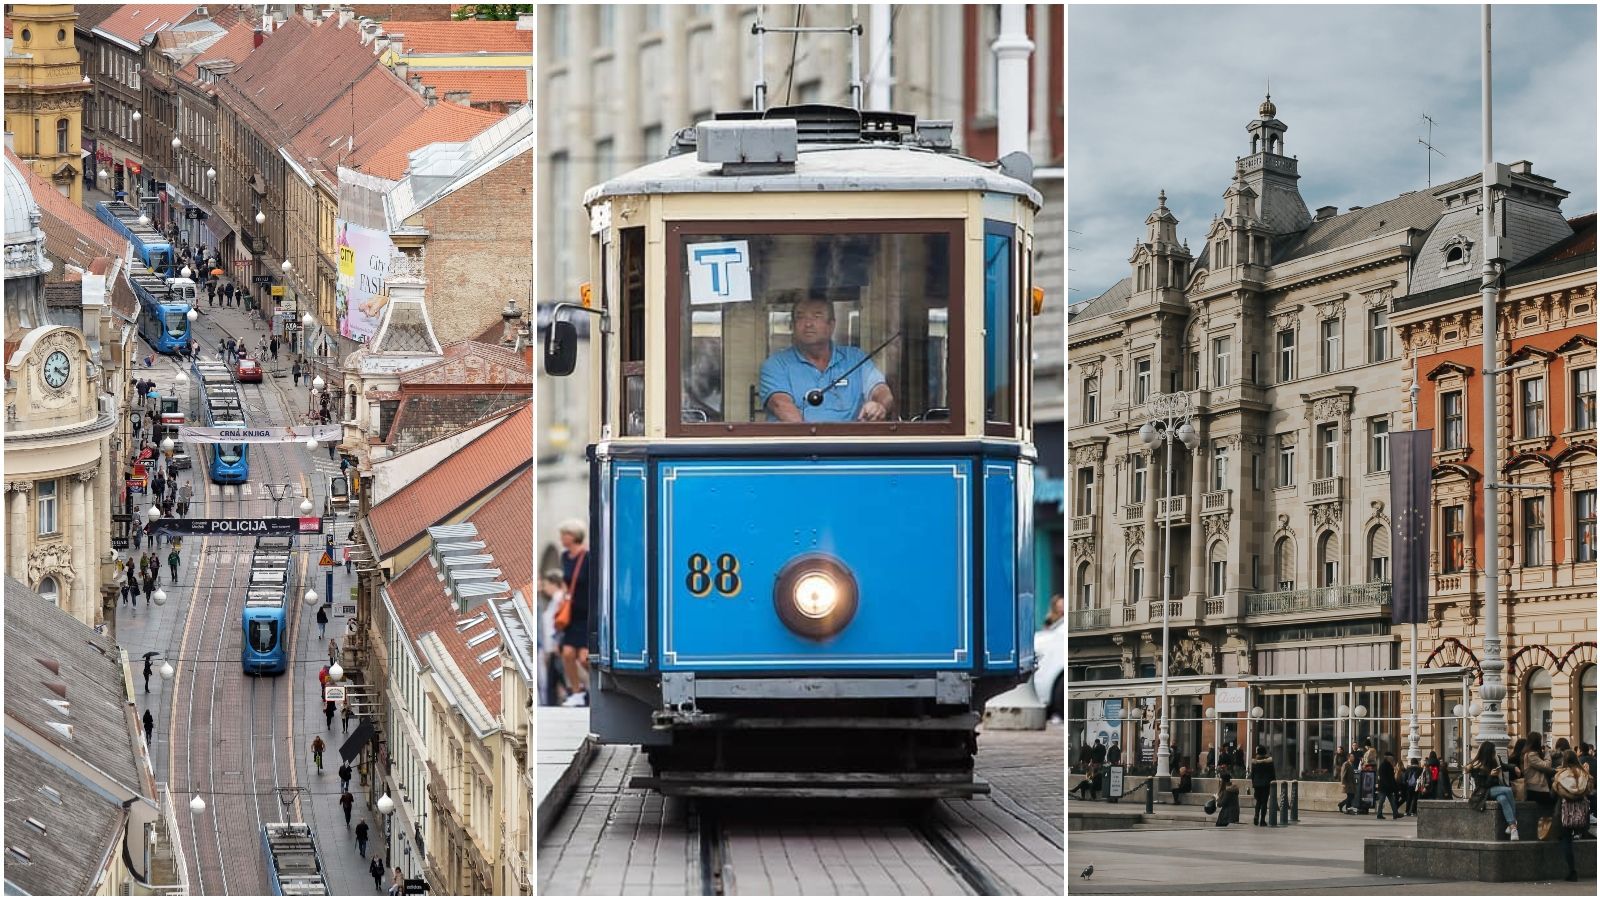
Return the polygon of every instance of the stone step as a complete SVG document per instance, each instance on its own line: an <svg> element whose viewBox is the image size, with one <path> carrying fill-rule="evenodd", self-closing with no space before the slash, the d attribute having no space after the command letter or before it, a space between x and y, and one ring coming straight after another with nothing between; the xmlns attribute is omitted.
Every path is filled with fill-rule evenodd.
<svg viewBox="0 0 1600 900"><path fill-rule="evenodd" d="M1363 855L1363 871L1370 875L1428 878L1450 881L1512 882L1517 881L1551 881L1563 878L1567 872L1562 845L1558 840L1544 841L1531 840L1509 841L1384 838L1366 838ZM1592 840L1575 842L1574 850L1579 878L1593 882L1596 872L1596 842Z"/></svg>
<svg viewBox="0 0 1600 900"><path fill-rule="evenodd" d="M1506 824L1499 803L1489 802L1481 812L1472 810L1465 801L1425 801L1418 803L1418 839L1486 841L1508 841L1505 831ZM1537 824L1544 812L1537 803L1525 801L1515 803L1519 831L1522 841L1532 841L1537 839Z"/></svg>

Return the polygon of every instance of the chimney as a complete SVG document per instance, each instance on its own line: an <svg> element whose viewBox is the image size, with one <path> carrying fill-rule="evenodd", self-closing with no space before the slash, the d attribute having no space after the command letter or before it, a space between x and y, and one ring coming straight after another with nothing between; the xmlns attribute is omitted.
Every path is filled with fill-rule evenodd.
<svg viewBox="0 0 1600 900"><path fill-rule="evenodd" d="M301 11L302 15L308 23L316 23L317 19L315 4L301 4Z"/></svg>
<svg viewBox="0 0 1600 900"><path fill-rule="evenodd" d="M447 91L444 96L445 102L468 107L470 107L470 101L471 91L459 90L457 91Z"/></svg>
<svg viewBox="0 0 1600 900"><path fill-rule="evenodd" d="M265 34L272 33L276 20L274 15L263 12L262 21L259 31Z"/></svg>
<svg viewBox="0 0 1600 900"><path fill-rule="evenodd" d="M341 5L338 9L339 23L339 27L342 28L350 22L354 17L354 9L347 5Z"/></svg>
<svg viewBox="0 0 1600 900"><path fill-rule="evenodd" d="M1336 216L1338 211L1336 206L1325 206L1317 209L1314 221L1319 221Z"/></svg>
<svg viewBox="0 0 1600 900"><path fill-rule="evenodd" d="M1348 208L1347 212L1354 212L1365 208L1361 206L1352 206Z"/></svg>
<svg viewBox="0 0 1600 900"><path fill-rule="evenodd" d="M435 88L424 84L422 91L422 95L428 106L433 106L437 102L437 98Z"/></svg>
<svg viewBox="0 0 1600 900"><path fill-rule="evenodd" d="M1526 160L1520 160L1509 165L1510 173L1524 175L1532 175L1532 169L1531 162Z"/></svg>
<svg viewBox="0 0 1600 900"><path fill-rule="evenodd" d="M502 320L503 324L501 340L501 344L505 346L515 346L517 335L521 322L521 312L514 299L509 301L502 313Z"/></svg>
<svg viewBox="0 0 1600 900"><path fill-rule="evenodd" d="M409 65L405 63L396 63L393 70L398 77L403 81L408 81Z"/></svg>
<svg viewBox="0 0 1600 900"><path fill-rule="evenodd" d="M258 27L253 30L253 48L259 48L264 41L265 33L261 27Z"/></svg>

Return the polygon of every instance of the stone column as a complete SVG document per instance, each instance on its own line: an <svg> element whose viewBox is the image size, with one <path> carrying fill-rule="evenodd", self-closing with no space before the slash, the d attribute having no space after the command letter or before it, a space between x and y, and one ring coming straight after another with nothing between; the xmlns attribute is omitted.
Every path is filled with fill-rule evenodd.
<svg viewBox="0 0 1600 900"><path fill-rule="evenodd" d="M1143 556L1145 563L1145 575L1141 598L1134 598L1148 614L1148 604L1159 600L1161 579L1166 561L1161 555L1162 545L1156 512L1165 484L1165 474L1164 465L1157 465L1158 454L1153 450L1147 448L1144 452L1147 462L1142 513L1143 531Z"/></svg>
<svg viewBox="0 0 1600 900"><path fill-rule="evenodd" d="M678 3L662 7L662 15L664 37L660 55L663 85L660 95L663 142L670 142L675 130L695 124L688 121L687 96L687 84L690 77L704 77L704 73L690 73L684 63L687 59L687 25L692 7ZM652 153L662 153L662 148L645 148Z"/></svg>
<svg viewBox="0 0 1600 900"><path fill-rule="evenodd" d="M7 483L10 519L9 534L10 550L9 569L19 581L26 583L26 568L27 550L31 543L28 518L29 499L32 483L27 481L20 481Z"/></svg>
<svg viewBox="0 0 1600 900"><path fill-rule="evenodd" d="M1206 594L1206 568L1205 533L1201 510L1201 505L1207 484L1208 457L1206 453L1210 440L1205 427L1197 416L1193 422L1199 438L1194 451L1190 453L1189 514L1189 564L1190 574L1187 597L1193 598L1192 615L1199 615L1201 598Z"/></svg>
<svg viewBox="0 0 1600 900"><path fill-rule="evenodd" d="M80 621L92 622L92 612L87 592L90 580L89 571L98 561L93 558L89 527L89 503L83 473L79 471L60 479L65 486L60 513L63 526L62 533L67 545L75 576L69 585L61 584L61 606Z"/></svg>
<svg viewBox="0 0 1600 900"><path fill-rule="evenodd" d="M639 111L644 98L640 94L638 57L639 53L638 37L644 30L642 6L618 5L613 9L616 18L614 70L616 84L603 88L616 91L618 97L612 122L614 147L618 171L626 171L635 167L644 156Z"/></svg>
<svg viewBox="0 0 1600 900"><path fill-rule="evenodd" d="M729 4L712 6L713 31L712 46L726 48L733 61L728 65L717 67L717 76L713 91L712 111L744 109L744 92L752 89L751 85L741 83L742 74L740 62L748 48L747 42L753 40L754 36L740 31L741 6Z"/></svg>
<svg viewBox="0 0 1600 900"><path fill-rule="evenodd" d="M1089 512L1100 526L1091 555L1090 562L1096 587L1096 601L1094 608L1105 609L1110 607L1109 587L1114 583L1113 574L1107 570L1106 560L1114 555L1109 552L1110 536L1112 532L1111 519L1107 517L1107 506L1114 506L1113 485L1106 478L1106 455L1104 445L1096 445L1086 450L1093 467L1094 478L1098 489L1095 495L1095 507Z"/></svg>

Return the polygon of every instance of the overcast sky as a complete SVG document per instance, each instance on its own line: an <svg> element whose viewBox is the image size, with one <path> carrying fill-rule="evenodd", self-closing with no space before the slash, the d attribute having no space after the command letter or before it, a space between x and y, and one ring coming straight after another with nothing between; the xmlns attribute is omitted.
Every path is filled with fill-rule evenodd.
<svg viewBox="0 0 1600 900"><path fill-rule="evenodd" d="M1433 119L1433 185L1463 177L1481 169L1480 7L1476 6L1070 6L1068 10L1068 151L1069 303L1093 298L1129 273L1128 259L1162 188L1192 251L1197 253L1232 175L1234 158L1249 153L1247 131L1270 81L1278 118L1286 124L1285 152L1299 158L1300 190L1308 208L1366 206L1427 186L1424 112ZM1594 6L1497 6L1494 10L1494 156L1500 162L1531 160L1534 171L1571 193L1561 207L1569 218L1596 210L1596 10Z"/></svg>

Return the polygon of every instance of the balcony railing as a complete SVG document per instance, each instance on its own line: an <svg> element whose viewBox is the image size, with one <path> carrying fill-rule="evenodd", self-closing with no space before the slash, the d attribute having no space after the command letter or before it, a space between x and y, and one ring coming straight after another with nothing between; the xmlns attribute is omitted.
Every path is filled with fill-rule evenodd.
<svg viewBox="0 0 1600 900"><path fill-rule="evenodd" d="M1343 479L1340 475L1314 480L1311 485L1311 497L1312 501L1342 499L1344 496Z"/></svg>
<svg viewBox="0 0 1600 900"><path fill-rule="evenodd" d="M1137 620L1137 606L1132 604L1123 606L1122 611L1121 624L1126 625L1135 624Z"/></svg>
<svg viewBox="0 0 1600 900"><path fill-rule="evenodd" d="M1072 516L1071 527L1071 534L1074 536L1080 536L1092 534L1094 530L1094 517L1090 515Z"/></svg>
<svg viewBox="0 0 1600 900"><path fill-rule="evenodd" d="M1202 497L1202 513L1222 512L1231 509L1231 490L1224 490L1206 492Z"/></svg>
<svg viewBox="0 0 1600 900"><path fill-rule="evenodd" d="M1110 627L1110 609L1084 609L1082 610L1074 610L1069 613L1069 631L1081 631Z"/></svg>
<svg viewBox="0 0 1600 900"><path fill-rule="evenodd" d="M1225 598L1221 596L1205 598L1203 606L1203 614L1208 617L1219 616L1223 614L1225 606Z"/></svg>
<svg viewBox="0 0 1600 900"><path fill-rule="evenodd" d="M1122 508L1122 519L1126 522L1135 522L1142 519L1145 507L1145 503L1135 503L1125 504Z"/></svg>
<svg viewBox="0 0 1600 900"><path fill-rule="evenodd" d="M1187 504L1188 497L1186 494L1157 499L1157 519L1181 519L1186 518L1188 513Z"/></svg>
<svg viewBox="0 0 1600 900"><path fill-rule="evenodd" d="M1390 602L1391 582L1357 584L1248 595L1247 614L1256 615L1327 612L1333 611L1380 608Z"/></svg>
<svg viewBox="0 0 1600 900"><path fill-rule="evenodd" d="M1162 601L1158 600L1149 602L1149 620L1152 624L1162 621ZM1168 619L1181 619L1183 612L1183 603L1181 599L1168 601Z"/></svg>

